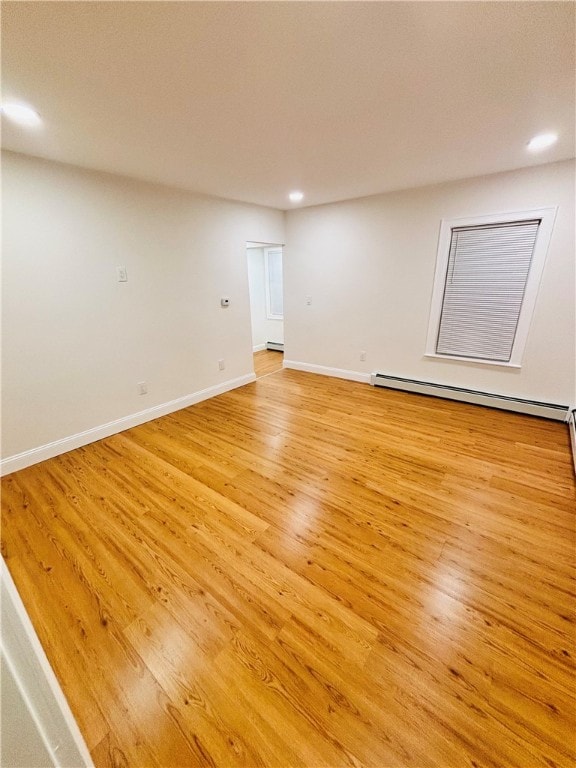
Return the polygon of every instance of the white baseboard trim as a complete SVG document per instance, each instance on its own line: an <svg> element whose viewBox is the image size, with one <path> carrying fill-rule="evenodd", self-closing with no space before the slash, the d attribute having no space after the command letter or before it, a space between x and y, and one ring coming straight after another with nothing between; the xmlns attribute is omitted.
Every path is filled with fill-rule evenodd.
<svg viewBox="0 0 576 768"><path fill-rule="evenodd" d="M262 351L266 349L266 344L261 344L259 345L253 346L253 352L255 352Z"/></svg>
<svg viewBox="0 0 576 768"><path fill-rule="evenodd" d="M154 419L195 404L231 390L245 385L256 380L256 375L252 373L222 383L183 397L173 400L107 423L3 459L0 463L0 477L14 472L69 451L129 429Z"/></svg>
<svg viewBox="0 0 576 768"><path fill-rule="evenodd" d="M339 378L362 383L370 383L371 374L349 370L329 367L313 364L289 360L283 360L283 367L291 369L332 377Z"/></svg>

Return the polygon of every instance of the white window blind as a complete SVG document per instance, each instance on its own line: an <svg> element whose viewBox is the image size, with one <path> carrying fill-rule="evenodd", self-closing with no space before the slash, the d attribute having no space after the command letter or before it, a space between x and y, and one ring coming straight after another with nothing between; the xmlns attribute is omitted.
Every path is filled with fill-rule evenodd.
<svg viewBox="0 0 576 768"><path fill-rule="evenodd" d="M448 262L436 348L438 354L505 362L510 361L538 231L540 219L452 228Z"/></svg>
<svg viewBox="0 0 576 768"><path fill-rule="evenodd" d="M281 319L283 316L283 292L282 269L282 249L267 249L266 254L267 296L267 303L268 317L271 319Z"/></svg>

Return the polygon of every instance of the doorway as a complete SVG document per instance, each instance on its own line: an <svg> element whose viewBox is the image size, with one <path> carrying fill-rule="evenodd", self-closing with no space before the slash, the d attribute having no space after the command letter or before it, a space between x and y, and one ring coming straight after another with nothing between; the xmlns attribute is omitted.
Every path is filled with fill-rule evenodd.
<svg viewBox="0 0 576 768"><path fill-rule="evenodd" d="M279 244L255 242L247 242L246 247L250 301L252 340L252 350L254 358L254 369L257 377L268 375L282 369L284 342L283 278L283 267L282 263L283 247Z"/></svg>

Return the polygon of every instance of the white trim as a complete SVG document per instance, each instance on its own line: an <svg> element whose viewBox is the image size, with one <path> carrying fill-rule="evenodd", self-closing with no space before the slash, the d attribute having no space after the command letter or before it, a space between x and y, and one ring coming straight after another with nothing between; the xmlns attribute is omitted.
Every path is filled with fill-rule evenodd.
<svg viewBox="0 0 576 768"><path fill-rule="evenodd" d="M574 468L576 474L576 405L574 405L569 409L566 420L567 421L569 430Z"/></svg>
<svg viewBox="0 0 576 768"><path fill-rule="evenodd" d="M261 344L259 345L253 346L253 353L260 351L262 351L266 349L266 344Z"/></svg>
<svg viewBox="0 0 576 768"><path fill-rule="evenodd" d="M271 312L270 286L269 271L269 256L271 252L280 252L282 259L283 257L283 247L270 247L264 249L265 282L266 306L266 316L268 320L284 320L284 314L276 314Z"/></svg>
<svg viewBox="0 0 576 768"><path fill-rule="evenodd" d="M2 617L1 650L18 688L25 705L56 768L68 768L75 766L86 768L94 764L80 731L30 620L3 558L0 558L0 574Z"/></svg>
<svg viewBox="0 0 576 768"><path fill-rule="evenodd" d="M440 354L433 352L435 353L425 353L424 358L438 359L470 363L478 363L484 365L499 366L503 366L507 368L521 368L521 365L512 363L492 360L487 360L478 358L464 357Z"/></svg>
<svg viewBox="0 0 576 768"><path fill-rule="evenodd" d="M264 248L265 246L280 248L282 248L286 245L283 243L275 243L255 241L246 241L246 249Z"/></svg>
<svg viewBox="0 0 576 768"><path fill-rule="evenodd" d="M302 362L289 360L283 360L283 368L287 368L331 377L339 378L362 383L370 383L371 374L344 369L335 368Z"/></svg>
<svg viewBox="0 0 576 768"><path fill-rule="evenodd" d="M163 416L252 382L256 380L256 374L252 373L222 383L197 392L153 407L64 438L42 446L8 457L0 462L0 477L77 448L118 433L156 418Z"/></svg>
<svg viewBox="0 0 576 768"><path fill-rule="evenodd" d="M450 219L441 221L429 323L426 344L425 355L458 362L463 360L469 362L496 364L507 367L520 367L536 302L538 292L557 211L557 207L544 208ZM454 227L475 226L535 219L541 219L533 254L512 351L510 362L498 362L444 355L440 355L435 351L441 315L452 230Z"/></svg>

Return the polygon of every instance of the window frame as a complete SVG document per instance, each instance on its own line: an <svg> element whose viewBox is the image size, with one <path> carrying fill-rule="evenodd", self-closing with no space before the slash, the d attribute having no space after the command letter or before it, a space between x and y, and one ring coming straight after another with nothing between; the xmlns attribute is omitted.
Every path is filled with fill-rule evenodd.
<svg viewBox="0 0 576 768"><path fill-rule="evenodd" d="M513 368L520 368L536 303L539 287L543 273L557 211L557 207L543 208L449 219L442 219L440 228L425 353L425 357L452 361ZM470 357L441 354L436 351L442 311L449 259L449 254L453 228L503 224L529 220L540 219L537 235L509 362Z"/></svg>
<svg viewBox="0 0 576 768"><path fill-rule="evenodd" d="M271 252L280 252L282 260L282 272L283 270L283 246L276 246L272 247L264 248L265 281L266 305L266 317L270 320L283 320L284 316L283 313L279 314L271 312L270 276L269 263L269 256Z"/></svg>

